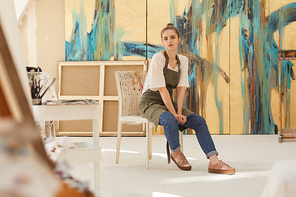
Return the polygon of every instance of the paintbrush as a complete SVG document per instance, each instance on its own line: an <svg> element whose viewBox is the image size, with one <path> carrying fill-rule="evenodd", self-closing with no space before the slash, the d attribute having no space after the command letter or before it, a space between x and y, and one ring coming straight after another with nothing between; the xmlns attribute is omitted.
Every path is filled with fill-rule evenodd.
<svg viewBox="0 0 296 197"><path fill-rule="evenodd" d="M42 98L44 95L53 84L55 82L56 78L54 78L50 84L45 90L40 97L38 94L38 98Z"/></svg>

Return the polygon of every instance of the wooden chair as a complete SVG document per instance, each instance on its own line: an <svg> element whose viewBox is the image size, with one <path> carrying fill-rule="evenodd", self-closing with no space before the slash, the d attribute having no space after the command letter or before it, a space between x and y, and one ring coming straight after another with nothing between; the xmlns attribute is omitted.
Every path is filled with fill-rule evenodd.
<svg viewBox="0 0 296 197"><path fill-rule="evenodd" d="M152 135L152 126L148 126L154 123L149 123L148 119L142 117L138 108L146 75L146 71L115 71L116 82L119 100L118 123L117 141L116 150L116 163L119 163L119 159L121 139L122 124L137 125L143 124L143 129L146 128L147 154L146 168L149 169L149 161L152 157L152 149L151 145Z"/></svg>
<svg viewBox="0 0 296 197"><path fill-rule="evenodd" d="M136 125L143 124L143 129L145 128L144 123L146 127L147 155L146 168L149 169L149 159L152 159L152 128L154 124L141 116L138 107L141 98L142 92L143 87L146 75L146 71L115 71L116 82L119 100L118 123L117 139L116 152L116 163L119 163L120 146L121 142L121 136L122 124ZM179 136L181 147L183 153L183 133L181 131Z"/></svg>

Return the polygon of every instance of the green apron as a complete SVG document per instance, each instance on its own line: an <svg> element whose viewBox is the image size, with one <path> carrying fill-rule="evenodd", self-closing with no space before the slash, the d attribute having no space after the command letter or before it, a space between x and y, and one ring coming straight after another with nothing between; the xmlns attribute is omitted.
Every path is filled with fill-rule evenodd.
<svg viewBox="0 0 296 197"><path fill-rule="evenodd" d="M141 98L139 106L139 109L142 116L155 124L155 131L159 125L159 121L161 114L168 111L162 99L159 91L154 91L150 89L146 90L148 91L145 91ZM164 69L164 74L166 85L166 87L169 92L172 102L173 105L177 113L177 102L173 101L173 89L176 88L179 82L180 76L180 68L178 63L179 72L178 70L178 72L168 69L167 70L168 62L168 58L167 60ZM187 117L191 114L194 114L191 111L183 107L182 110L182 114ZM186 127L179 126L179 130L182 131L186 129Z"/></svg>

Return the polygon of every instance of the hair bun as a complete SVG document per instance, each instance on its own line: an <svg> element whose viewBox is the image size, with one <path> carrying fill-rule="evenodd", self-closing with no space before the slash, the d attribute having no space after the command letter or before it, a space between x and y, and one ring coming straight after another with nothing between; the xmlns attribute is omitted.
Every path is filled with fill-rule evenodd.
<svg viewBox="0 0 296 197"><path fill-rule="evenodd" d="M177 37L180 38L180 35L178 29L175 27L174 27L173 23L168 23L166 27L163 29L162 28L161 35L161 39L162 37L164 32L168 30L172 30L176 32L175 33L179 36Z"/></svg>
<svg viewBox="0 0 296 197"><path fill-rule="evenodd" d="M167 27L174 27L173 23L169 23L168 22Z"/></svg>

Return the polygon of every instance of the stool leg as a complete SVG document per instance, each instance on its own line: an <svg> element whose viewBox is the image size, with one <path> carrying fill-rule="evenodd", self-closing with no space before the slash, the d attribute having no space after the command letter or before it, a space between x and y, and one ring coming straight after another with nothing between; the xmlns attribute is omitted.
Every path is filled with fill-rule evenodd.
<svg viewBox="0 0 296 197"><path fill-rule="evenodd" d="M150 143L150 137L149 124L147 120L146 125L146 135L147 149L147 156L146 167L148 171L149 167L150 153L150 149L151 143L150 145L151 141Z"/></svg>
<svg viewBox="0 0 296 197"><path fill-rule="evenodd" d="M149 137L149 158L151 161L152 157L152 128L150 124L151 123L148 123L148 127Z"/></svg>
<svg viewBox="0 0 296 197"><path fill-rule="evenodd" d="M118 122L118 128L117 137L116 152L116 162L118 165L119 161L120 148L121 140L121 136L122 124L120 120Z"/></svg>

